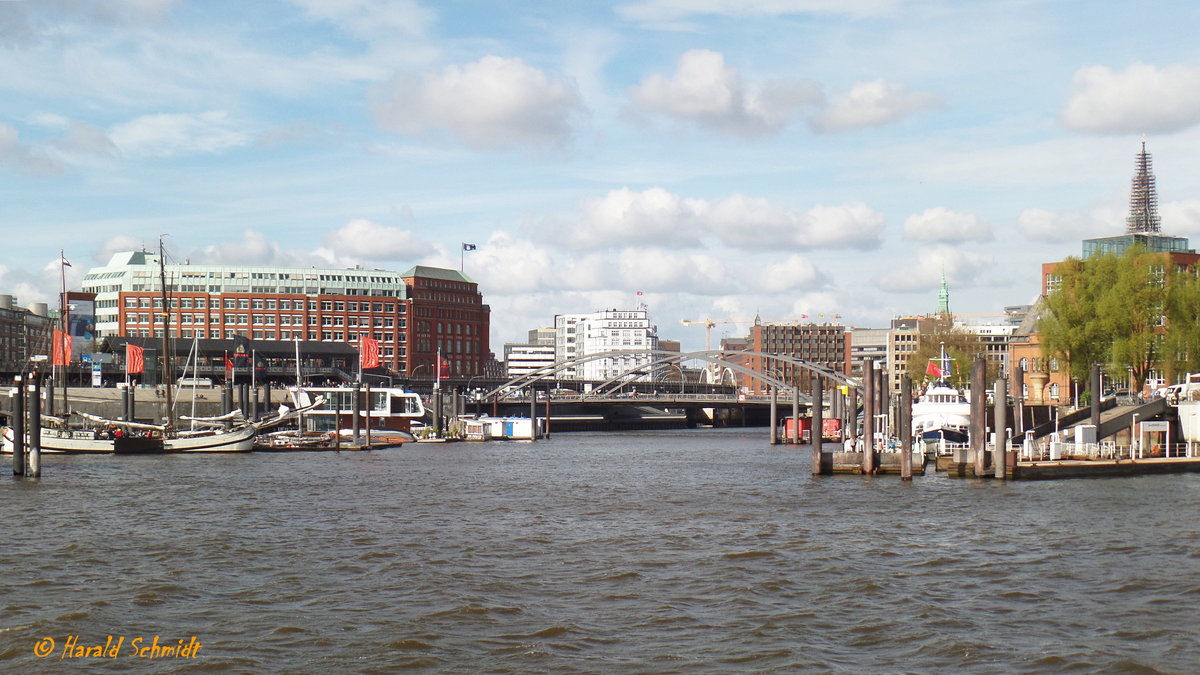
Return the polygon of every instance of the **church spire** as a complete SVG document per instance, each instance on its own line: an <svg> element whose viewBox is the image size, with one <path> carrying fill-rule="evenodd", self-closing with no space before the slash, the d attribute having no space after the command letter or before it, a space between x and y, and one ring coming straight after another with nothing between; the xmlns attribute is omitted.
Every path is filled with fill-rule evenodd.
<svg viewBox="0 0 1200 675"><path fill-rule="evenodd" d="M1161 220L1158 214L1157 203L1156 180L1152 172L1150 155L1146 150L1146 143L1143 139L1141 152L1138 154L1135 175L1132 181L1129 215L1127 219L1127 234L1159 234L1161 227Z"/></svg>
<svg viewBox="0 0 1200 675"><path fill-rule="evenodd" d="M949 305L949 292L945 273L943 267L941 278L941 284L938 296L938 315L950 314Z"/></svg>

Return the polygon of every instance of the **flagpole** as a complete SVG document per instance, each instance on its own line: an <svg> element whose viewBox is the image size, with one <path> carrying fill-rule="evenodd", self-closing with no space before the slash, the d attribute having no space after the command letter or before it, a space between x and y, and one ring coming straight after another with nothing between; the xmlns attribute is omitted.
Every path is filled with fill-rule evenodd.
<svg viewBox="0 0 1200 675"><path fill-rule="evenodd" d="M465 242L460 242L460 272L465 271L465 256L466 246Z"/></svg>

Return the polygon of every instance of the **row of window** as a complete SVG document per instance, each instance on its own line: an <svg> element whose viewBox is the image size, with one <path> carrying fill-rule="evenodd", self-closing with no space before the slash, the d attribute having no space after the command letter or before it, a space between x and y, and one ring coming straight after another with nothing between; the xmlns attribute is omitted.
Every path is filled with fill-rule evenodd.
<svg viewBox="0 0 1200 675"><path fill-rule="evenodd" d="M213 299L210 306L208 298L172 298L171 304L172 308L195 309L217 308L232 309L279 310L285 311L302 310L316 311L318 307L318 300L299 300L251 298L237 298ZM406 313L406 305L402 303L339 301L324 300L319 302L321 311L395 313ZM140 297L126 296L125 301L125 308L162 308L162 297Z"/></svg>

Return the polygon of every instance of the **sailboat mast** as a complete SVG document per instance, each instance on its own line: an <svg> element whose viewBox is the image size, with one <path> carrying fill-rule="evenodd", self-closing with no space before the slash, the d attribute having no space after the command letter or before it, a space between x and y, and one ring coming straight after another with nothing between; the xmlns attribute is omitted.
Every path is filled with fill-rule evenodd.
<svg viewBox="0 0 1200 675"><path fill-rule="evenodd" d="M162 379L164 380L167 417L166 430L174 430L173 394L172 389L173 372L172 355L170 351L170 311L169 296L165 270L165 252L162 237L160 237L159 255L162 304L163 333L162 337L163 371Z"/></svg>

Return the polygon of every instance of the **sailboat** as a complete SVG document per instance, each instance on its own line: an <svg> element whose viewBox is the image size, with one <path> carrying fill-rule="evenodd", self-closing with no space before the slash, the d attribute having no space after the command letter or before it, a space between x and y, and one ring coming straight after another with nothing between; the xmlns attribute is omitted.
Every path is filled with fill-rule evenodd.
<svg viewBox="0 0 1200 675"><path fill-rule="evenodd" d="M179 429L174 409L173 383L165 387L167 418L163 424L150 424L108 419L76 411L70 413L89 421L92 426L86 429L69 429L63 418L42 418L52 424L42 427L40 448L44 453L86 453L149 454L191 452L247 452L253 449L255 436L264 424L247 421L238 414L216 426L185 430ZM165 251L160 237L159 255L163 327L162 346L163 372L168 382L173 379L172 354L170 347L170 296L165 271ZM11 454L13 450L12 429L4 428L2 436L2 451Z"/></svg>

